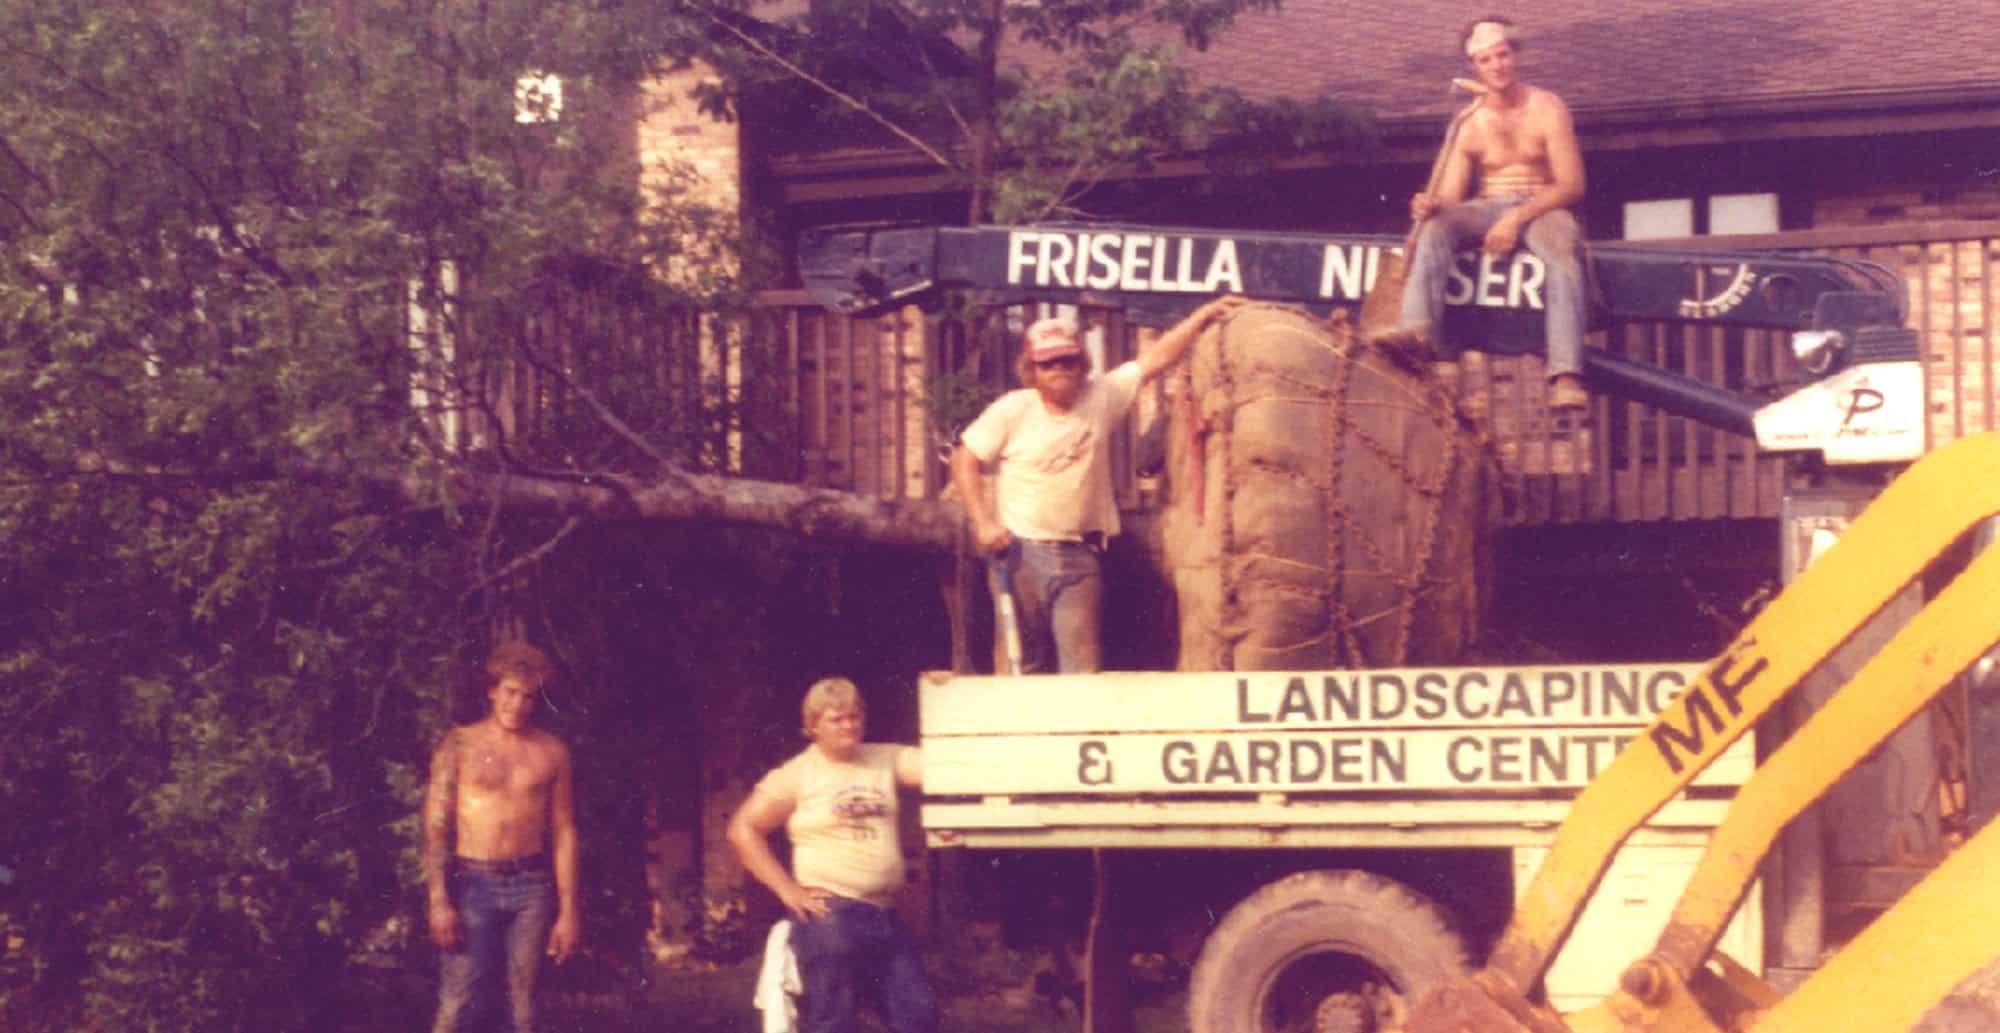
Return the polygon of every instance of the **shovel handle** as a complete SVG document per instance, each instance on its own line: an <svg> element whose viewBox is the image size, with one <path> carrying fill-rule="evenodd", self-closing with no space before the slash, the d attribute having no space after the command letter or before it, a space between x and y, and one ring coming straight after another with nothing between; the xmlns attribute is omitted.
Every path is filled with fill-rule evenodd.
<svg viewBox="0 0 2000 1033"><path fill-rule="evenodd" d="M1428 194L1435 194L1439 186L1443 171L1460 129L1464 123L1480 107L1482 100L1475 100L1457 113L1448 124L1447 131L1434 158L1424 191ZM1425 220L1414 220L1405 242L1404 253L1408 255Z"/></svg>
<svg viewBox="0 0 2000 1033"><path fill-rule="evenodd" d="M986 561L996 584L995 603L996 631L1001 637L1007 675L1023 675L1023 650L1018 615L1014 597L1012 573L1006 555L990 555Z"/></svg>

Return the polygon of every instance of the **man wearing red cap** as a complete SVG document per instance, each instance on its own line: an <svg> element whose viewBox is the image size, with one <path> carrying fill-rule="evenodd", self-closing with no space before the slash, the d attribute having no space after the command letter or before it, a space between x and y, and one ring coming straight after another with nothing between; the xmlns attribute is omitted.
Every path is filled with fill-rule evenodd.
<svg viewBox="0 0 2000 1033"><path fill-rule="evenodd" d="M1410 216L1422 224L1410 259L1398 327L1374 338L1379 346L1418 358L1432 358L1452 263L1459 248L1478 242L1484 252L1498 258L1522 246L1543 261L1549 403L1556 408L1581 408L1588 400L1580 379L1586 311L1581 225L1568 209L1585 196L1584 168L1569 109L1557 94L1522 82L1515 74L1519 44L1511 21L1490 15L1465 26L1459 42L1484 92L1449 143L1435 193L1418 193L1411 198ZM1468 196L1476 171L1478 196Z"/></svg>
<svg viewBox="0 0 2000 1033"><path fill-rule="evenodd" d="M1119 517L1110 477L1109 438L1136 398L1140 386L1176 364L1208 325L1247 302L1231 295L1209 301L1150 343L1132 360L1096 376L1073 324L1057 318L1040 319L1027 329L1017 372L1026 386L997 398L963 433L951 461L953 480L981 552L1000 555L1012 577L1022 634L1024 672L1093 672L1100 669L1099 616L1102 594L1100 554L1104 542L1119 531ZM989 466L996 471L994 498L989 505L982 474Z"/></svg>

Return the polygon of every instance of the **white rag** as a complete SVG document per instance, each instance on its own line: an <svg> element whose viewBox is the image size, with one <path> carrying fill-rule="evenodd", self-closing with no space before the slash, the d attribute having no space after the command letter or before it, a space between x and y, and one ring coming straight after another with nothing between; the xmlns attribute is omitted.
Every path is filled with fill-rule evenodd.
<svg viewBox="0 0 2000 1033"><path fill-rule="evenodd" d="M1511 27L1498 22L1482 21L1474 26L1465 43L1465 52L1468 57L1474 57L1482 51L1499 43L1505 42L1510 44L1514 42L1515 34Z"/></svg>
<svg viewBox="0 0 2000 1033"><path fill-rule="evenodd" d="M797 998L803 989L795 957L789 941L792 923L789 919L780 919L772 927L768 935L763 958L753 996L753 1003L763 1014L762 1033L794 1033L797 1028Z"/></svg>

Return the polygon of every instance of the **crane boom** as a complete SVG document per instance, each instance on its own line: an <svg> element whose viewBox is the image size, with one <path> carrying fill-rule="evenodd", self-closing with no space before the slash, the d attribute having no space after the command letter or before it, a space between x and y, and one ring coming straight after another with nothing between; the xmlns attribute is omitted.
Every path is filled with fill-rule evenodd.
<svg viewBox="0 0 2000 1033"><path fill-rule="evenodd" d="M1923 452L1923 382L1917 334L1904 325L1908 303L1901 277L1878 263L1844 256L1756 251L1697 251L1624 243L1595 243L1588 249L1593 286L1592 329L1631 319L1784 331L1808 381L1779 399L1726 389L1592 348L1585 351L1585 375L1593 387L1752 438L1766 451L1816 451L1832 463L1903 462ZM1140 324L1166 325L1216 294L1231 293L1313 309L1359 305L1398 238L1384 235L1220 230L1119 224L1056 223L1006 227L846 226L808 230L798 246L801 281L814 299L828 309L854 315L934 301L946 290L972 290L993 303L1036 302L1114 306ZM1458 255L1447 288L1444 341L1455 348L1511 355L1541 350L1544 267L1524 250L1499 259L1473 250Z"/></svg>

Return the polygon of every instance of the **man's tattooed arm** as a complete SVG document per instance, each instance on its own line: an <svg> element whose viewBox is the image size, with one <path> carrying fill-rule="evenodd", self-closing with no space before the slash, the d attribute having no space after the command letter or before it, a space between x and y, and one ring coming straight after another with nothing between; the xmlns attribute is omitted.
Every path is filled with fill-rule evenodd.
<svg viewBox="0 0 2000 1033"><path fill-rule="evenodd" d="M447 868L457 807L458 779L462 732L455 730L449 733L433 755L430 777L421 818L423 839L422 854L428 893L428 920L434 940L442 946L454 947L458 938L456 915L449 898Z"/></svg>

